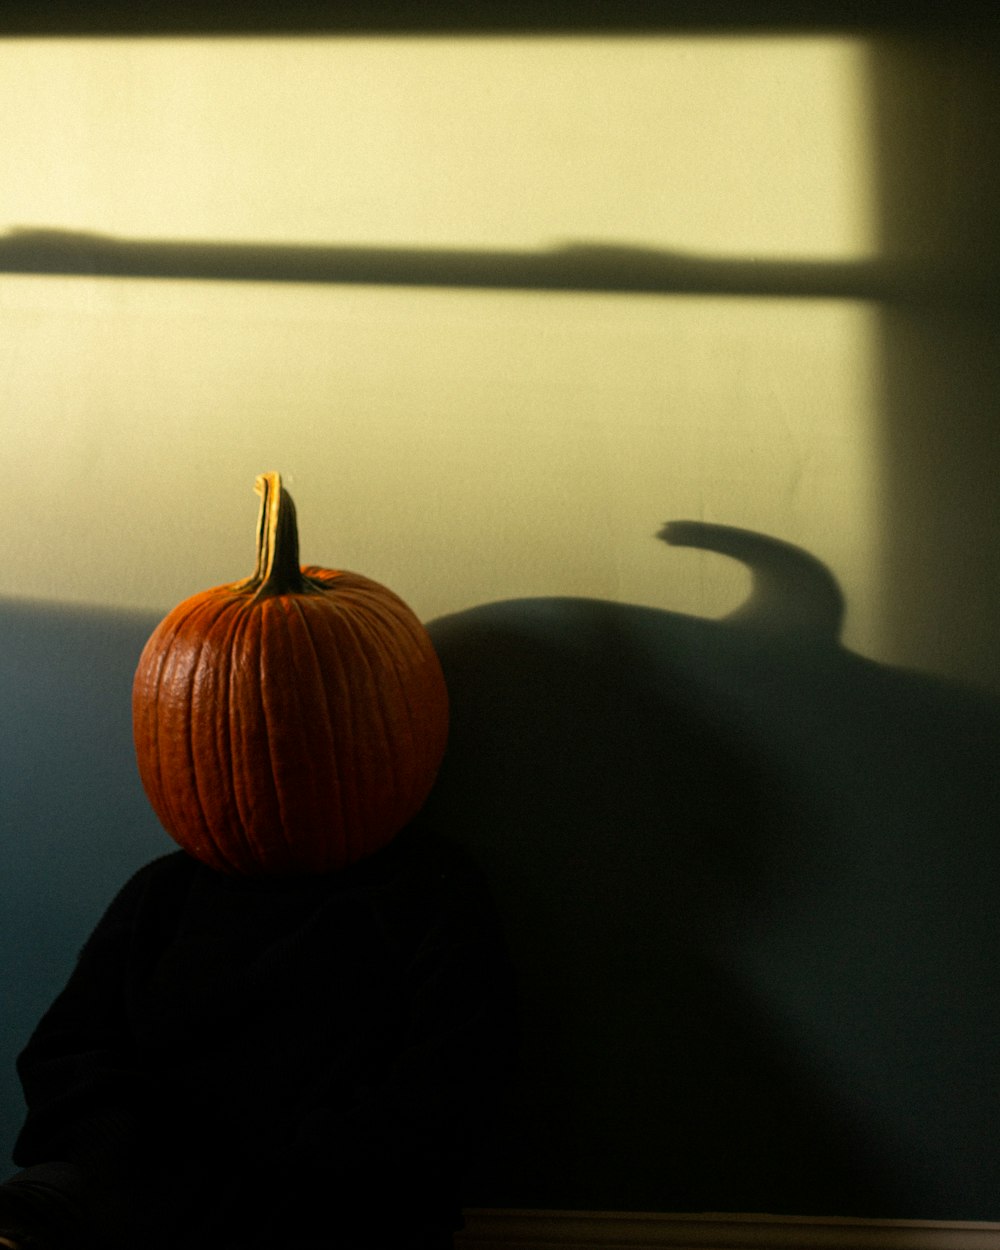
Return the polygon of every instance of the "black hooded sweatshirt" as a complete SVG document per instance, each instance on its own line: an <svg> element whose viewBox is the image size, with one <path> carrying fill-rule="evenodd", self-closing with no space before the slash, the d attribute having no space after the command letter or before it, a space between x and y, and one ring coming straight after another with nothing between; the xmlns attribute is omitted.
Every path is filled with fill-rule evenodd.
<svg viewBox="0 0 1000 1250"><path fill-rule="evenodd" d="M483 881L456 849L416 821L380 852L337 874L285 881L225 876L177 851L142 868L117 895L82 951L67 986L45 1014L17 1063L29 1111L13 1153L20 1172L0 1188L0 1231L27 1246L135 1250L323 1247L428 1250L449 1246L460 1216L468 1165L505 1091L512 1053L512 993L503 942Z"/></svg>

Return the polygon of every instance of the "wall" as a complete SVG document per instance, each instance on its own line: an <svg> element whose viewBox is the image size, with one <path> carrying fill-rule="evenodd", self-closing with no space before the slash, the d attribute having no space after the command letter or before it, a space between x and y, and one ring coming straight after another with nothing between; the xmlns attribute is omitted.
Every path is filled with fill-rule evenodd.
<svg viewBox="0 0 1000 1250"><path fill-rule="evenodd" d="M0 588L10 595L161 610L197 588L244 575L254 522L253 476L272 467L285 473L300 505L305 559L360 568L396 587L425 617L509 595L579 593L716 614L738 603L746 583L726 562L665 556L654 537L661 523L680 516L746 526L804 544L833 566L851 593L850 639L866 652L883 654L876 592L874 315L861 301L688 294L679 298L276 283L60 279L24 273L6 279L2 381L11 510L19 530ZM874 247L865 47L844 39L675 40L12 41L4 51L4 110L20 122L4 139L3 218L9 225L143 240L475 251L503 257L583 245L640 249L715 265L744 264L773 284L794 263L862 260ZM80 239L81 265L99 263Z"/></svg>
<svg viewBox="0 0 1000 1250"><path fill-rule="evenodd" d="M931 1219L995 1219L996 880L995 536L990 320L980 281L995 201L985 189L980 117L993 93L993 69L968 46L849 38L763 35L644 40L28 41L2 44L5 115L2 220L29 230L0 240L5 333L0 345L9 548L3 565L4 749L0 826L11 847L3 977L22 1036L117 883L163 845L134 778L128 740L128 675L155 615L194 590L249 573L256 472L280 468L298 499L305 559L358 568L389 583L429 620L454 693L454 735L431 810L490 870L518 965L526 1018L524 1066L501 1163L470 1197L487 1204L673 1211L716 1210ZM303 246L311 264L343 273L350 247L381 283L302 281ZM546 292L524 290L524 272L558 275ZM948 240L975 221L959 267ZM431 290L388 282L424 268ZM6 1131L17 1120L17 1092L8 1082ZM472 264L492 290L455 278ZM206 264L231 280L194 280Z"/></svg>

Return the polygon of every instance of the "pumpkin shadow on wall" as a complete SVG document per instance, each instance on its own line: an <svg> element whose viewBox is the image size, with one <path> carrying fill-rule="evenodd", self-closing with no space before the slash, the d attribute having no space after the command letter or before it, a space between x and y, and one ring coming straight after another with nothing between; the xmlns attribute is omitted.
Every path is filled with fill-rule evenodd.
<svg viewBox="0 0 1000 1250"><path fill-rule="evenodd" d="M746 562L754 576L749 601L722 622L592 599L535 599L487 604L430 623L454 703L449 751L428 809L441 828L468 847L490 875L508 931L523 1001L523 1056L497 1169L476 1195L483 1205L985 1219L1000 1217L990 1161L1000 1155L995 1108L987 1091L997 1074L994 1038L1000 1034L1000 988L991 953L996 948L998 708L991 699L865 660L840 647L843 596L826 566L799 548L741 530L684 521L660 531L666 542L719 551Z"/></svg>

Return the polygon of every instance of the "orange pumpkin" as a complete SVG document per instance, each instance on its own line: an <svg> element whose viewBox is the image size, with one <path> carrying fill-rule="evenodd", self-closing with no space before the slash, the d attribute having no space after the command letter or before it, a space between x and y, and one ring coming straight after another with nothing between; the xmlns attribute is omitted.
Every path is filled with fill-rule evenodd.
<svg viewBox="0 0 1000 1250"><path fill-rule="evenodd" d="M389 589L357 573L299 566L295 506L274 472L256 479L261 499L255 571L250 579L205 590L175 607L153 632L141 655L133 685L133 729L140 777L159 820L184 850L217 870L259 876L337 871L386 845L424 804L444 754L448 723L448 698L441 668L427 633L412 611Z"/></svg>

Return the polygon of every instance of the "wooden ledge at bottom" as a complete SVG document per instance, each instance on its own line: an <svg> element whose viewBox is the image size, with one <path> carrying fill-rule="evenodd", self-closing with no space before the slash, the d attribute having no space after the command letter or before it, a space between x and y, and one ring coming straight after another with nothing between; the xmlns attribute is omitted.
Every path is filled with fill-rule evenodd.
<svg viewBox="0 0 1000 1250"><path fill-rule="evenodd" d="M1000 1223L925 1221L776 1216L757 1214L668 1214L539 1210L474 1209L466 1211L466 1229L456 1237L456 1250L590 1250L644 1250L658 1247L673 1250L1000 1250Z"/></svg>

